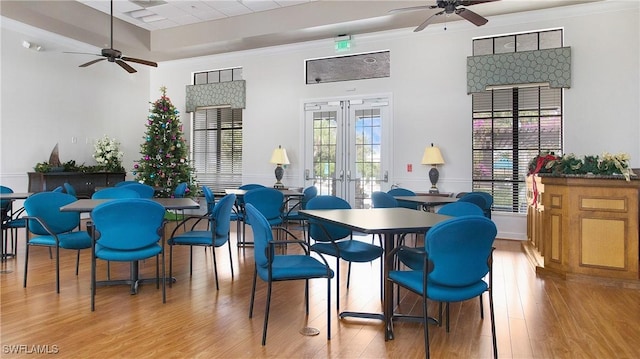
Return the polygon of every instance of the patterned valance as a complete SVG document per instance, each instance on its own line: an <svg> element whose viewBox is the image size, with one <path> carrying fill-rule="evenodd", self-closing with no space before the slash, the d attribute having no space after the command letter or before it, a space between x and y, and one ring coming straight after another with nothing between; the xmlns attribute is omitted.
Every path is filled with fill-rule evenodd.
<svg viewBox="0 0 640 359"><path fill-rule="evenodd" d="M186 86L186 112L195 112L196 108L202 107L228 105L232 108L236 109L240 108L244 109L246 100L246 89L244 80L235 81L198 85L190 85Z"/></svg>
<svg viewBox="0 0 640 359"><path fill-rule="evenodd" d="M571 83L571 47L558 48L477 56L471 56L467 58L467 93L484 92L489 85L511 85L541 83L548 83L553 88L569 88Z"/></svg>

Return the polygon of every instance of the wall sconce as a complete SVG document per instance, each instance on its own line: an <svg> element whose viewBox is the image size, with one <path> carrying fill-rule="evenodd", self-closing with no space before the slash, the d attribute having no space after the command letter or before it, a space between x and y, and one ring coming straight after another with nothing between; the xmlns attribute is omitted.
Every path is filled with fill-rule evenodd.
<svg viewBox="0 0 640 359"><path fill-rule="evenodd" d="M284 171L282 165L286 165L290 164L286 151L286 150L279 145L273 152L271 158L270 163L277 165L275 169L275 176L277 181L274 185L274 188L285 188L281 181L283 177Z"/></svg>
<svg viewBox="0 0 640 359"><path fill-rule="evenodd" d="M22 46L27 49L31 49L36 51L40 51L44 48L40 45L32 43L28 41L24 40L22 43Z"/></svg>
<svg viewBox="0 0 640 359"><path fill-rule="evenodd" d="M422 159L421 164L428 165L433 165L429 172L429 178L431 183L431 187L428 193L440 193L436 185L439 178L439 172L437 168L438 164L445 164L440 149L437 147L435 147L432 142L431 146L426 147Z"/></svg>

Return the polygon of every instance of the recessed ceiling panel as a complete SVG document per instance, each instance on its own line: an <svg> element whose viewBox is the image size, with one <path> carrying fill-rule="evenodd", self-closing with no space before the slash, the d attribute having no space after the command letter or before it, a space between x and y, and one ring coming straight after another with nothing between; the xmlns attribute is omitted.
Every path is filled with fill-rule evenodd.
<svg viewBox="0 0 640 359"><path fill-rule="evenodd" d="M390 77L390 51L381 51L372 53L360 54L326 58L309 60L306 61L306 84L315 84L331 82L357 80Z"/></svg>

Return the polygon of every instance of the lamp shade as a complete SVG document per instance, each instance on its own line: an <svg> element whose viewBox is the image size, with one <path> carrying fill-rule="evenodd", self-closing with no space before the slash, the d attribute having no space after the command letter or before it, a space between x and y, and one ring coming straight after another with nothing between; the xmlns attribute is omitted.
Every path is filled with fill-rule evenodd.
<svg viewBox="0 0 640 359"><path fill-rule="evenodd" d="M442 156L440 149L432 144L431 145L431 146L425 148L425 149L421 163L421 164L432 165L444 164L445 163Z"/></svg>
<svg viewBox="0 0 640 359"><path fill-rule="evenodd" d="M274 150L271 157L270 163L277 164L290 164L287 154L285 149L280 146L278 148L274 149Z"/></svg>

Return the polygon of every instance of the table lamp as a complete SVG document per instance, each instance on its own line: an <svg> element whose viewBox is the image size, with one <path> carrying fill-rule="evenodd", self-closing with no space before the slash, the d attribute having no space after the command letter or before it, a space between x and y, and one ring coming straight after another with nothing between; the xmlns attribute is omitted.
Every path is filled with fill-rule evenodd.
<svg viewBox="0 0 640 359"><path fill-rule="evenodd" d="M429 178L431 183L431 187L428 193L440 193L436 186L436 184L439 178L439 172L437 168L438 164L445 164L440 149L432 144L430 146L426 147L422 159L421 164L428 165L433 165L429 172Z"/></svg>
<svg viewBox="0 0 640 359"><path fill-rule="evenodd" d="M285 188L281 181L284 171L282 165L286 165L290 164L286 151L286 150L279 145L273 152L271 158L270 163L277 165L275 169L275 176L277 181L274 185L274 188Z"/></svg>

